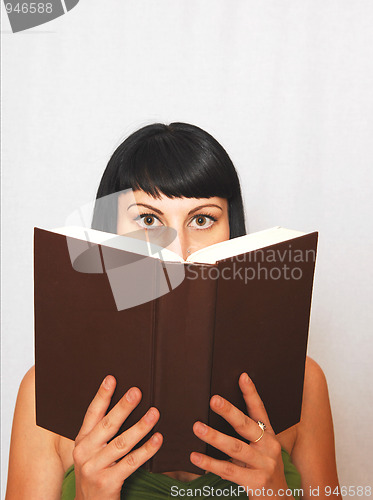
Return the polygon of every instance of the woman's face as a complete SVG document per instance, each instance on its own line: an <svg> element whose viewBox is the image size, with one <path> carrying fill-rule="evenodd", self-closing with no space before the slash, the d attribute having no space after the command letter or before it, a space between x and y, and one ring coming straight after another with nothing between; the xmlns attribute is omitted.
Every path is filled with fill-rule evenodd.
<svg viewBox="0 0 373 500"><path fill-rule="evenodd" d="M157 229L167 227L176 230L177 236L167 248L177 253L185 259L192 253L209 245L229 239L228 203L226 199L217 197L205 198L169 198L163 195L159 198L154 198L141 190L131 191L122 194L118 197L118 211L117 234L127 234L141 229L147 231L151 242L157 240L151 236L156 234Z"/></svg>

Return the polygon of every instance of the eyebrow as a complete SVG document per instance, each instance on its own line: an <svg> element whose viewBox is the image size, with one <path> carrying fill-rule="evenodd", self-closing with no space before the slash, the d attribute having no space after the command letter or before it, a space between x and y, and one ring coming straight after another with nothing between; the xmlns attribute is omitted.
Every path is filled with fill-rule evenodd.
<svg viewBox="0 0 373 500"><path fill-rule="evenodd" d="M130 205L129 205L127 209L127 211L133 206L143 206L149 209L154 211L160 215L164 215L164 213L160 210L150 205L142 203L134 203ZM203 204L205 205L201 205L194 208L188 212L188 216L197 211L203 208L208 207L215 207L223 211L222 207L218 205L214 204Z"/></svg>

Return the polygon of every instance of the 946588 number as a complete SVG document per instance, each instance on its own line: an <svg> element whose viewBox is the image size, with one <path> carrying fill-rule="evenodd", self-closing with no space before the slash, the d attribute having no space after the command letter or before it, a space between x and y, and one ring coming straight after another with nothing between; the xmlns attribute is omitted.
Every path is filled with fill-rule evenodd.
<svg viewBox="0 0 373 500"><path fill-rule="evenodd" d="M352 497L356 496L365 498L370 497L372 493L371 490L371 486L342 486L339 488L337 487L333 488L327 485L324 489L326 496L332 496L330 497L341 495L342 497L346 497L350 496Z"/></svg>
<svg viewBox="0 0 373 500"><path fill-rule="evenodd" d="M52 3L48 2L49 3L37 2L33 2L29 3L18 3L14 5L10 3L6 3L5 6L7 13L17 12L18 13L40 13L38 14L47 13L52 13L53 9Z"/></svg>

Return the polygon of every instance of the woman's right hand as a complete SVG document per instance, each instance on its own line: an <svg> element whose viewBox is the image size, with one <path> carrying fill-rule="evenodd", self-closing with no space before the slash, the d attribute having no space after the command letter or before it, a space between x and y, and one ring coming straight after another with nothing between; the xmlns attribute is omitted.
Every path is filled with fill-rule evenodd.
<svg viewBox="0 0 373 500"><path fill-rule="evenodd" d="M118 431L120 427L129 415L141 400L141 391L135 387L130 388L117 404L105 415L116 385L115 377L109 375L104 380L87 410L82 426L76 438L73 453L75 469L76 491L75 500L119 500L122 486L125 479L158 451L162 444L163 438L160 433L156 433L144 444L136 450L131 451L134 446L149 433L159 418L159 411L153 407L134 425L115 438L109 444L108 442Z"/></svg>

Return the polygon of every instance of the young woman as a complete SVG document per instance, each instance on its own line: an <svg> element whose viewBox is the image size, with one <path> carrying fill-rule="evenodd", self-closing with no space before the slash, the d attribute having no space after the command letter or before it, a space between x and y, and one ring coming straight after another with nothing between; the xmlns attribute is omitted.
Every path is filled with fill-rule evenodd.
<svg viewBox="0 0 373 500"><path fill-rule="evenodd" d="M197 437L226 453L231 460L216 460L202 454L192 453L190 460L207 473L200 476L182 471L166 471L160 475L147 472L140 467L162 447L163 435L150 433L160 416L157 408L151 408L139 422L111 441L122 424L141 399L141 390L135 387L130 389L105 417L116 383L114 376L107 375L87 411L80 431L74 442L38 427L35 423L34 368L30 369L21 383L15 410L11 442L7 496L7 500L23 499L130 500L162 499L185 496L196 498L213 497L213 491L227 498L247 497L247 491L253 491L250 497L270 498L275 495L290 498L311 498L310 488L318 488L318 498L327 498L325 487L338 488L332 419L325 376L315 361L307 357L301 420L298 424L275 436L268 416L254 384L245 373L241 374L239 384L247 409L246 415L218 395L211 397L210 407L236 429L242 440L225 435L199 421L194 424L193 431ZM125 195L114 196L115 204L103 211L96 206L92 228L121 234L141 228L149 231L166 226L177 230L178 250L185 259L190 251L245 234L244 214L239 181L234 167L224 148L209 134L197 127L182 123L168 125L156 124L144 127L125 140L113 154L103 175L97 194L97 199L132 188L136 204L127 205ZM149 438L144 445L134 450L134 446L149 433ZM248 489L244 493L237 485ZM342 498L337 494L332 498Z"/></svg>

